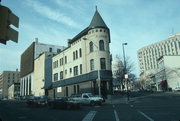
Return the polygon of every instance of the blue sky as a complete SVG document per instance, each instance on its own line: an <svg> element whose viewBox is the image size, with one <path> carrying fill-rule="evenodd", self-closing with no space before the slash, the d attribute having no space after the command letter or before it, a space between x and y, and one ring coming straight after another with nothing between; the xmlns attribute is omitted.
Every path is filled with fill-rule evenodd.
<svg viewBox="0 0 180 121"><path fill-rule="evenodd" d="M89 25L92 18L94 14L96 5L98 6L98 10L104 20L106 24L110 29L111 33L111 45L110 43L111 52L114 56L118 54L122 57L122 43L127 42L128 44L125 48L126 54L134 63L135 68L134 72L138 74L137 50L145 46L165 39L169 37L172 33L176 33L180 32L180 0L2 0L1 4L8 7L20 18L19 37L19 42L17 43L10 41L6 45L0 44L0 72L7 70L15 70L16 68L20 69L20 56L29 45L37 38L39 39L39 42L44 43L50 44L67 46L67 39L71 39Z"/></svg>

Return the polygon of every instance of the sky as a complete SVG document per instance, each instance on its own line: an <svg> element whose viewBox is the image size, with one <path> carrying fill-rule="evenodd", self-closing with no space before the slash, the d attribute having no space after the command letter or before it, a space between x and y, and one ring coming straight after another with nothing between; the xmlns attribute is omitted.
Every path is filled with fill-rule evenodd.
<svg viewBox="0 0 180 121"><path fill-rule="evenodd" d="M0 72L9 70L14 71L18 68L20 71L20 56L30 44L38 38L39 42L43 43L63 46L67 46L67 39L71 39L79 33L89 25L94 14L96 5L99 12L108 27L109 27L111 36L110 51L114 57L118 54L121 58L123 57L122 48L122 43L128 43L125 47L125 53L130 59L134 64L134 70L133 72L137 75L139 75L139 70L137 57L137 53L138 49L148 45L159 41L164 40L173 34L180 32L180 0L2 0L1 5L7 6L14 13L20 18L18 32L19 30L19 35L18 44L12 41L8 41L6 45L0 43Z"/></svg>

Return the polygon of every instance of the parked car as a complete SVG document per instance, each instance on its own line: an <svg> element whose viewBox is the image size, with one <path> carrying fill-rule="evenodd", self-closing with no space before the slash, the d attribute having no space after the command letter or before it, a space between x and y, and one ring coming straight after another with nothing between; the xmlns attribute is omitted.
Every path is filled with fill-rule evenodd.
<svg viewBox="0 0 180 121"><path fill-rule="evenodd" d="M177 87L173 90L176 91L180 91L180 87Z"/></svg>
<svg viewBox="0 0 180 121"><path fill-rule="evenodd" d="M104 98L100 98L102 97L92 95L92 93L83 93L81 94L75 94L71 95L71 99L72 99L79 102L80 103L86 105L84 104L88 105L86 104L93 106L97 104L100 105L102 105L103 99Z"/></svg>
<svg viewBox="0 0 180 121"><path fill-rule="evenodd" d="M50 108L61 109L80 109L80 105L81 107L80 103L70 98L66 97L58 97L60 98L56 98L52 100L50 100L48 101L48 105Z"/></svg>
<svg viewBox="0 0 180 121"><path fill-rule="evenodd" d="M45 107L47 104L47 100L41 97L37 97L31 96L33 97L29 97L26 102L28 106L33 107Z"/></svg>

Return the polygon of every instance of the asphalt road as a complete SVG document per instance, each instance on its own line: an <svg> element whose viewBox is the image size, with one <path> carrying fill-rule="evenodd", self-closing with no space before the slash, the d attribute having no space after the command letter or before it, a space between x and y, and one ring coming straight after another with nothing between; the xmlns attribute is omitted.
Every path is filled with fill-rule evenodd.
<svg viewBox="0 0 180 121"><path fill-rule="evenodd" d="M0 104L0 116L2 119L2 121L179 121L180 119L180 94L164 93L160 94L156 94L139 98L132 102L127 103L113 104L106 104L102 106L83 106L81 109L77 110L64 110L44 108L31 108L27 107L25 103L21 102L13 101L1 101Z"/></svg>

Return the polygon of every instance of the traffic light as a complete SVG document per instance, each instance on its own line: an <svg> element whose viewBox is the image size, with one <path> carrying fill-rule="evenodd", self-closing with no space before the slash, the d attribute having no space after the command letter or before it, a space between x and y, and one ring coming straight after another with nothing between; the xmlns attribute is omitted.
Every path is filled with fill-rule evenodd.
<svg viewBox="0 0 180 121"><path fill-rule="evenodd" d="M10 9L4 6L0 5L0 43L7 44L5 43L9 40L15 41L13 42L18 42L18 32L16 30L12 29L10 25L12 25L16 27L17 29L19 26L19 19L15 14L14 15Z"/></svg>

